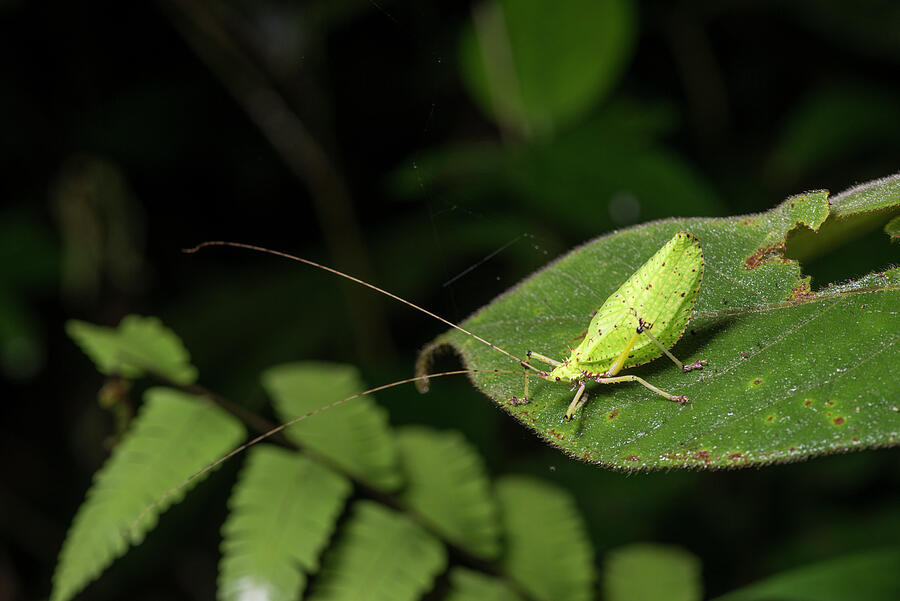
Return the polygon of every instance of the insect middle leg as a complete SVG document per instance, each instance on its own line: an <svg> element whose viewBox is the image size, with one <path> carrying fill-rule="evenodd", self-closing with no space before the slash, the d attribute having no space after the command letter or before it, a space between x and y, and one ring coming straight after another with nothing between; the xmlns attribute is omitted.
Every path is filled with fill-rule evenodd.
<svg viewBox="0 0 900 601"><path fill-rule="evenodd" d="M585 381L578 381L578 389L566 412L564 418L566 421L570 421L575 412L586 402L587 398L585 394Z"/></svg>

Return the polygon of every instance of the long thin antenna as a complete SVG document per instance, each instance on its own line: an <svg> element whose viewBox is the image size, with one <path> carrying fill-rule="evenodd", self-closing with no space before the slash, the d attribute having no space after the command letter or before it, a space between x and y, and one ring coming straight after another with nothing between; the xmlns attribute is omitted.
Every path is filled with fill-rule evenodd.
<svg viewBox="0 0 900 601"><path fill-rule="evenodd" d="M330 267L290 254L250 244L227 241L207 241L189 249L183 249L183 252L191 254L209 246L227 246L251 250L277 256L302 263L326 271L364 286L376 291L415 309L449 326L466 334L514 360L521 365L542 374L544 372L494 344L434 313L383 289Z"/></svg>
<svg viewBox="0 0 900 601"><path fill-rule="evenodd" d="M141 520L151 511L158 506L170 496L196 479L214 469L221 464L250 447L272 436L301 421L354 399L401 385L434 378L446 376L477 373L523 373L518 371L492 369L488 370L458 370L417 376L378 386L349 396L325 405L272 428L239 446L172 487L155 500L138 515L123 534L128 538Z"/></svg>

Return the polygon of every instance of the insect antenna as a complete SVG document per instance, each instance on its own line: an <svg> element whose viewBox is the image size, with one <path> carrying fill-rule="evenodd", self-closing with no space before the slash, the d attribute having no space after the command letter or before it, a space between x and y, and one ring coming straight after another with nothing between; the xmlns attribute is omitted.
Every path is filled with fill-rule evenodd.
<svg viewBox="0 0 900 601"><path fill-rule="evenodd" d="M166 491L145 508L139 514L122 534L126 539L130 538L131 534L143 518L150 512L171 496L198 478L206 474L220 465L249 448L269 438L302 421L352 400L378 392L406 384L418 382L431 378L478 373L498 373L521 374L519 371L494 369L468 370L456 370L416 376L377 386L332 402L269 429L249 440L186 478Z"/></svg>
<svg viewBox="0 0 900 601"><path fill-rule="evenodd" d="M284 258L311 266L328 272L369 288L404 304L435 319L475 339L496 351L514 360L519 364L538 373L544 375L543 371L529 364L525 361L468 330L426 309L381 288L338 270L301 257L259 246L244 243L227 241L206 241L192 248L182 250L182 252L192 254L206 247L215 246L225 246L251 250Z"/></svg>

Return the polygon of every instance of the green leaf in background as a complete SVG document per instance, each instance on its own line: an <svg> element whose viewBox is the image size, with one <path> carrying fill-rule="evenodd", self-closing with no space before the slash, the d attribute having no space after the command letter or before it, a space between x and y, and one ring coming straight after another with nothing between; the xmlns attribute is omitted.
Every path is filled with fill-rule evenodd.
<svg viewBox="0 0 900 601"><path fill-rule="evenodd" d="M523 601L521 597L506 583L494 577L462 567L455 567L449 573L450 589L443 601Z"/></svg>
<svg viewBox="0 0 900 601"><path fill-rule="evenodd" d="M889 222L885 225L884 230L887 235L890 236L892 242L896 242L900 241L900 216L894 218Z"/></svg>
<svg viewBox="0 0 900 601"><path fill-rule="evenodd" d="M536 0L489 0L474 9L472 26L464 31L461 42L461 68L464 81L482 109L502 126L526 137L547 135L575 121L600 100L615 84L628 59L635 35L634 10L629 0L606 0L602 2L583 0L551 4Z"/></svg>
<svg viewBox="0 0 900 601"><path fill-rule="evenodd" d="M891 547L860 553L790 570L720 597L714 601L893 601L900 599L900 547Z"/></svg>
<svg viewBox="0 0 900 601"><path fill-rule="evenodd" d="M699 559L692 554L678 547L652 544L634 544L611 551L607 558L604 569L604 601L702 601L701 565Z"/></svg>
<svg viewBox="0 0 900 601"><path fill-rule="evenodd" d="M399 431L398 443L407 484L400 495L403 501L412 509L427 519L448 540L483 558L495 558L500 552L499 529L496 503L492 495L484 464L480 456L459 432L453 431L442 432L424 427L406 427Z"/></svg>
<svg viewBox="0 0 900 601"><path fill-rule="evenodd" d="M350 474L376 487L389 490L396 489L402 481L397 462L397 451L388 422L387 413L369 396L332 408L289 428L285 433L294 442L325 457ZM262 374L263 385L273 399L277 414L282 421L287 421L344 398L362 392L367 388L361 381L358 370L352 366L315 362L299 362L272 367Z"/></svg>
<svg viewBox="0 0 900 601"><path fill-rule="evenodd" d="M222 531L223 537L218 584L218 598L224 601L263 599L272 601L297 599L305 587L307 573L316 573L319 567L318 557L335 528L336 522L352 487L346 478L296 453L268 445L260 445L252 449L229 502L230 513Z"/></svg>
<svg viewBox="0 0 900 601"><path fill-rule="evenodd" d="M532 402L512 407L507 400L523 393L522 375L489 373L492 369L516 370L516 364L484 345L454 330L441 336L420 357L419 372L426 370L432 351L447 344L459 352L466 366L483 371L471 377L478 388L550 443L580 459L622 469L674 467L735 467L801 459L818 454L897 444L900 436L899 384L896 343L900 334L894 313L900 302L900 270L875 271L852 282L812 291L797 262L784 257L786 235L797 228L816 232L829 218L850 223L859 218L878 229L900 211L900 177L881 179L830 199L825 191L793 197L768 213L723 219L681 219L652 223L598 238L544 268L466 320L462 326L522 358L529 349L563 360L568 354L567 348L584 330L594 309L677 231L689 231L701 239L705 260L705 273L692 323L672 352L683 361L709 360L706 370L684 374L666 360L657 360L631 371L668 392L688 395L692 404L683 407L663 400L639 385L589 386L590 399L574 421L564 422L562 416L573 395L566 386L532 379Z"/></svg>
<svg viewBox="0 0 900 601"><path fill-rule="evenodd" d="M370 501L361 501L355 504L350 517L340 533L335 544L327 552L321 574L311 592L308 601L356 601L362 599L373 601L413 601L432 588L435 576L445 569L447 559L445 549L439 541L405 516Z"/></svg>
<svg viewBox="0 0 900 601"><path fill-rule="evenodd" d="M171 330L164 326L158 318L135 315L128 315L121 320L118 328L100 326L77 320L69 320L66 324L66 332L92 360L101 373L131 378L143 377L148 374L167 379L176 384L187 385L196 381L198 371L190 362L190 356L179 337Z"/></svg>
<svg viewBox="0 0 900 601"><path fill-rule="evenodd" d="M46 353L34 300L37 295L42 297L51 293L57 285L59 267L58 250L52 234L44 229L37 219L26 213L8 210L0 214L0 371L5 377L15 380L27 379L36 376L43 367Z"/></svg>
<svg viewBox="0 0 900 601"><path fill-rule="evenodd" d="M179 502L187 491L199 482L197 478L147 511L164 494L233 448L246 435L243 426L229 414L202 398L165 388L152 388L147 391L141 412L110 458L95 475L93 484L72 523L62 548L53 578L52 601L69 600L94 579L116 558L124 554L131 544L138 544L155 525L158 516L174 503Z"/></svg>
<svg viewBox="0 0 900 601"><path fill-rule="evenodd" d="M525 203L530 211L573 231L591 235L595 232L671 215L675 206L679 215L709 215L719 212L719 204L715 193L699 173L675 153L640 134L641 122L622 124L628 113L622 110L606 110L578 128L549 140L539 142L509 153L505 171L506 182L515 198Z"/></svg>
<svg viewBox="0 0 900 601"><path fill-rule="evenodd" d="M882 149L892 148L900 135L900 107L895 96L885 91L865 89L857 86L833 88L814 91L799 101L789 117L765 167L767 176L790 186L802 176L840 165L857 156L878 158Z"/></svg>
<svg viewBox="0 0 900 601"><path fill-rule="evenodd" d="M535 230L535 221L562 228L578 236L592 236L598 231L671 216L674 205L681 216L714 215L721 213L722 201L702 175L686 161L660 143L658 137L670 128L668 112L663 104L640 110L627 101L609 103L574 128L553 137L518 146L480 142L423 152L393 174L391 183L399 195L420 196L424 189L436 192L446 204L474 205L497 210L499 198L515 198L506 215L496 221L506 223L515 218L508 213L520 213L524 203L532 222L523 226L528 230Z"/></svg>
<svg viewBox="0 0 900 601"><path fill-rule="evenodd" d="M592 599L595 580L593 550L585 532L585 525L570 495L562 489L532 478L520 477L505 477L498 481L496 486L506 542L506 551L501 561L505 571L535 599L541 601L585 601Z"/></svg>

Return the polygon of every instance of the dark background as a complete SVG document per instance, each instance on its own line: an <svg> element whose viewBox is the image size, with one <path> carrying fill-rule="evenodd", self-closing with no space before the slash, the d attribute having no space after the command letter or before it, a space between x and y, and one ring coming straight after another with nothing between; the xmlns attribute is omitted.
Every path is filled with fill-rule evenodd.
<svg viewBox="0 0 900 601"><path fill-rule="evenodd" d="M372 386L410 375L416 350L444 329L424 316L296 264L224 248L184 256L179 249L209 239L239 240L293 252L348 270L457 321L560 253L611 229L665 216L727 215L766 210L793 193L826 187L834 192L896 171L900 155L900 9L895 2L644 2L633 4L622 50L606 83L577 114L538 134L519 131L481 108L459 51L476 9L466 3L342 0L311 2L5 2L0 5L0 362L7 384L0 433L0 600L45 597L65 530L131 408L102 409L96 398L103 379L63 332L63 320L74 317L112 326L131 312L158 315L185 340L206 387L267 414L257 375L266 366L299 359L337 360L358 366ZM645 540L682 545L702 558L707 590L712 596L785 568L897 540L900 531L898 451L873 451L757 470L623 475L576 462L545 446L461 380L437 383L427 397L406 389L379 397L395 422L461 429L486 458L492 474L533 473L571 490L587 521L599 560L614 546ZM239 461L233 461L163 519L160 528L85 593L84 599L212 598L224 502ZM859 255L840 253L807 267L815 286L898 261L879 236Z"/></svg>

